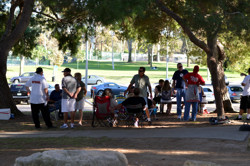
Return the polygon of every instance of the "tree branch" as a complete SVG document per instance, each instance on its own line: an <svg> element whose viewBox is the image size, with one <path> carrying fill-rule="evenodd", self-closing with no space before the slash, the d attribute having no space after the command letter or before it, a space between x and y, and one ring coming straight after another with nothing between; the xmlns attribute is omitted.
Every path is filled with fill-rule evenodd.
<svg viewBox="0 0 250 166"><path fill-rule="evenodd" d="M21 14L19 20L15 26L15 27L12 32L8 35L4 42L5 42L7 48L11 49L11 48L22 36L29 24L31 15L32 13L32 9L34 5L34 0L25 0L24 3L22 10L20 12Z"/></svg>
<svg viewBox="0 0 250 166"><path fill-rule="evenodd" d="M185 21L181 18L175 13L165 6L165 4L160 0L155 0L155 1L157 5L160 9L160 10L164 12L169 16L173 18L182 28L183 29L185 34L187 34L187 35L192 42L203 50L208 54L210 51L210 50L206 43L198 39L193 33L187 26L184 22Z"/></svg>
<svg viewBox="0 0 250 166"><path fill-rule="evenodd" d="M48 14L42 13L44 12L39 12L35 10L32 11L38 14L40 14L54 20L58 22L60 22L60 20L51 16Z"/></svg>
<svg viewBox="0 0 250 166"><path fill-rule="evenodd" d="M12 27L12 23L14 19L14 14L15 10L18 5L16 1L12 1L11 4L10 12L8 22L7 21L5 32L2 37L0 41L4 40L11 32Z"/></svg>

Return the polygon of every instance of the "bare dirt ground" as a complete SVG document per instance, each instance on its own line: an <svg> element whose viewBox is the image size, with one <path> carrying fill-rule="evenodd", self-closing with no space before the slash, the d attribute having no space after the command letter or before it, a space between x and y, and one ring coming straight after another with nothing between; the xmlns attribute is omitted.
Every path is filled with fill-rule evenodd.
<svg viewBox="0 0 250 166"><path fill-rule="evenodd" d="M36 152L55 149L100 150L114 150L124 153L128 159L129 165L142 166L160 165L175 166L182 166L186 160L191 160L210 161L225 166L250 166L250 151L247 147L248 140L242 141L236 141L216 139L206 139L162 138L153 138L133 139L129 138L117 139L103 137L101 138L85 138L81 137L73 138L68 138L65 137L61 138L0 138L0 166L6 166L13 165L16 158L20 156L26 156ZM143 128L167 128L190 127L211 127L208 121L208 117L215 117L217 114L211 114L202 116L198 115L197 122L181 122L177 120L175 115L169 116L164 114L158 116L158 120L153 122L153 126L143 126ZM21 118L17 118L9 121L0 121L0 132L16 131L18 132L35 131L30 115L28 115ZM89 119L91 116L86 115L85 117L88 123L83 126L77 126L75 130L82 130L91 129ZM222 126L233 125L241 125L243 122L232 121L232 123L222 125ZM62 124L62 121L58 121L53 124L58 127ZM227 114L230 118L234 118L238 114ZM42 120L42 132L47 130ZM102 129L104 128L95 128L95 130ZM55 131L60 129L56 127Z"/></svg>

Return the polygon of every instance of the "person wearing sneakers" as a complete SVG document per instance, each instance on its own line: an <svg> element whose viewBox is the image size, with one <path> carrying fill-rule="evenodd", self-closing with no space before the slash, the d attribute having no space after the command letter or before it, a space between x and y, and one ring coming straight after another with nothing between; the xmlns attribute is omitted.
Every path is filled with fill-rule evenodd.
<svg viewBox="0 0 250 166"><path fill-rule="evenodd" d="M240 84L245 87L244 88L241 99L240 104L240 111L238 117L234 120L242 120L242 116L245 110L247 110L247 119L245 120L250 120L250 67L248 70L248 75L246 76L245 77L242 83Z"/></svg>
<svg viewBox="0 0 250 166"><path fill-rule="evenodd" d="M51 123L49 111L45 105L49 99L48 90L48 85L43 75L43 69L40 67L39 66L36 70L36 75L35 75L31 78L29 80L25 85L26 88L29 93L31 94L30 97L31 108L32 118L36 128L38 129L42 127L40 127L39 115L40 111L41 111L43 119L44 119L45 123L48 128L53 128L52 121ZM33 88L32 89L32 91L30 91L29 87Z"/></svg>
<svg viewBox="0 0 250 166"><path fill-rule="evenodd" d="M124 91L124 96L126 96L126 94L129 90L130 92L131 87L135 84L135 88L139 88L140 92L140 96L143 97L146 103L145 109L144 109L148 118L147 120L150 126L151 124L151 120L148 108L147 101L147 89L149 90L150 94L150 99L152 99L152 90L151 85L149 79L150 78L146 75L145 74L145 67L140 67L138 71L138 74L134 75L126 91Z"/></svg>
<svg viewBox="0 0 250 166"><path fill-rule="evenodd" d="M61 102L62 109L62 113L64 113L64 124L59 128L68 128L68 123L67 125L68 117L68 112L70 112L71 122L70 128L74 128L74 117L75 105L77 96L81 89L80 85L77 81L71 74L71 69L67 68L66 67L63 71L64 77L62 80L62 104Z"/></svg>
<svg viewBox="0 0 250 166"><path fill-rule="evenodd" d="M183 67L182 63L178 63L177 66L178 70L176 71L175 72L172 78L173 79L172 88L174 88L176 91L177 110L177 118L181 120L182 114L182 109L181 105L182 97L184 100L184 104L185 102L185 83L183 79L183 76L187 74L188 72L187 70L183 69Z"/></svg>

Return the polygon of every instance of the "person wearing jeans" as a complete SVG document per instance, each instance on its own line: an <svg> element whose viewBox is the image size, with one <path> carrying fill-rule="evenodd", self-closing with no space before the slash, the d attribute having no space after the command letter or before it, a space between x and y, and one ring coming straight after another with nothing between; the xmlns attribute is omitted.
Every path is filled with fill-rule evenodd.
<svg viewBox="0 0 250 166"><path fill-rule="evenodd" d="M185 82L187 87L186 94L185 99L186 97L185 108L184 117L184 121L186 121L190 119L189 115L190 109L190 105L192 105L192 116L191 120L194 121L196 121L196 117L198 108L199 96L199 92L198 87L201 85L205 85L205 82L202 77L198 74L199 68L199 66L194 66L193 72L191 73L186 74L183 78L183 79Z"/></svg>
<svg viewBox="0 0 250 166"><path fill-rule="evenodd" d="M176 88L176 95L177 109L177 113L178 119L181 119L182 111L181 105L182 103L182 97L184 101L184 103L186 103L185 94L185 89L183 88Z"/></svg>
<svg viewBox="0 0 250 166"><path fill-rule="evenodd" d="M187 74L188 72L187 70L183 69L183 65L180 63L178 63L177 66L178 70L176 71L175 72L172 78L173 79L173 83L172 86L176 91L177 95L176 93L177 107L177 113L178 119L181 119L182 114L181 105L182 97L184 101L185 104L185 83L183 79L183 76Z"/></svg>

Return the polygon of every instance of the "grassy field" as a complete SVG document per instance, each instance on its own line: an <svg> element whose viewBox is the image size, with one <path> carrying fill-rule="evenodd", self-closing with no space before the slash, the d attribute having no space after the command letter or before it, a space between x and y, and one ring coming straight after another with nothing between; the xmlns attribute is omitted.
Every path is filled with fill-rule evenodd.
<svg viewBox="0 0 250 166"><path fill-rule="evenodd" d="M157 70L152 70L146 62L127 63L125 62L115 62L115 70L112 70L112 64L113 63L109 62L89 61L89 67L88 74L92 74L104 77L106 81L115 82L121 84L128 85L133 75L137 73L139 67L142 66L146 67L146 75L148 75L150 79L151 83L156 83L160 79L166 79L166 62L154 63L153 62L153 66L157 66ZM62 80L63 75L61 71L66 67L72 68L72 75L76 72L80 72L84 77L85 73L85 62L79 64L79 69L77 69L77 64L75 63L64 64L63 66L59 67L55 74L56 78L55 83L61 83L61 78ZM239 73L235 72L227 71L225 73L228 78L230 82L238 82L242 80ZM19 66L8 66L7 76L8 82L11 77L19 75ZM44 70L44 74L48 82L52 83L53 70L53 66L42 66ZM168 78L171 78L173 74L176 70L176 63L168 63L169 71ZM199 74L207 81L207 69L204 65L200 70ZM35 70L37 66L24 66L24 72L30 72ZM189 72L193 72L192 71L194 64L187 68L185 63L184 66Z"/></svg>

